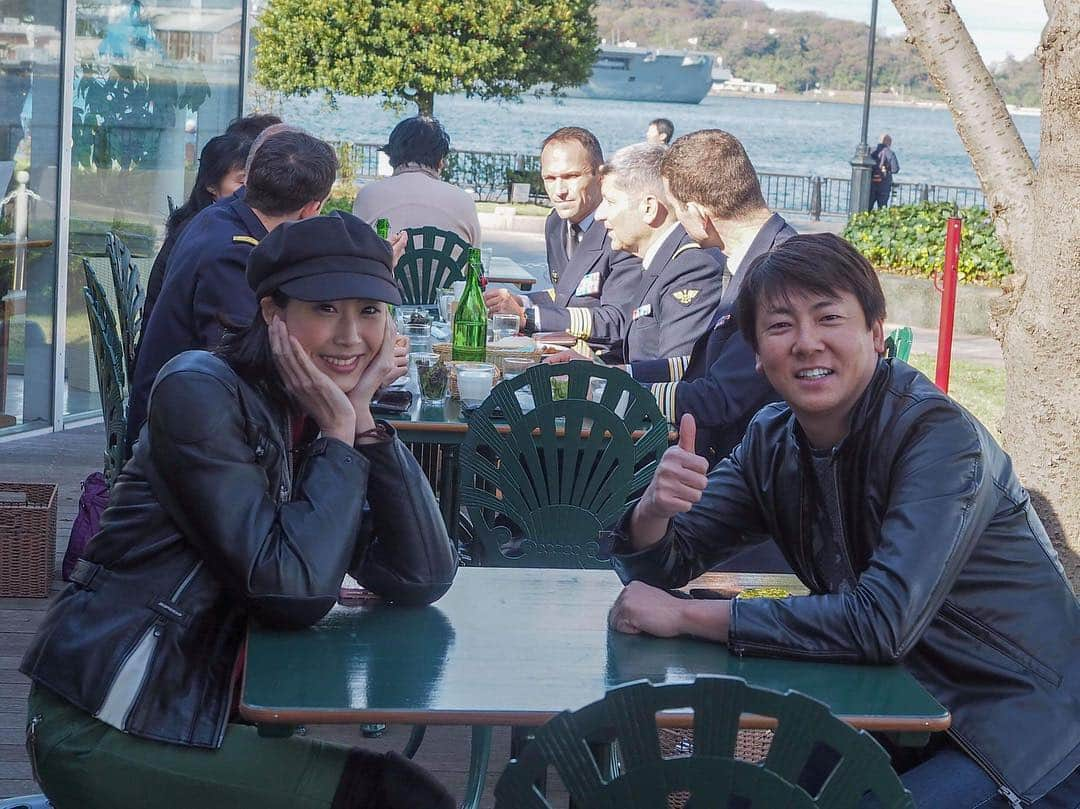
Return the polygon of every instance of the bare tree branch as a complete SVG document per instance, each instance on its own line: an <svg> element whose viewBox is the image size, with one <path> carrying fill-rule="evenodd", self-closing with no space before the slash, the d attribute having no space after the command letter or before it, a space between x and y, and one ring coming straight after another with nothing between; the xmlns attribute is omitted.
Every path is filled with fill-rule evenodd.
<svg viewBox="0 0 1080 809"><path fill-rule="evenodd" d="M987 198L999 237L1009 254L1016 257L1032 234L1035 168L1001 96L970 35L950 0L892 0L927 68L930 76L949 106L959 135L970 156ZM1058 0L1046 0L1050 5Z"/></svg>

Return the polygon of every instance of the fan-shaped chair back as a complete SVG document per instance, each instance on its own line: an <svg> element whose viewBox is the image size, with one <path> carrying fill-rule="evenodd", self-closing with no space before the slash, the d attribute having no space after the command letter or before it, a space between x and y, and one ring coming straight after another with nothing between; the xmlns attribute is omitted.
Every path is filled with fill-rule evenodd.
<svg viewBox="0 0 1080 809"><path fill-rule="evenodd" d="M685 801L684 809L711 809L715 807L811 809L856 809L867 792L872 793L881 809L914 809L914 803L890 765L888 754L867 732L854 729L831 714L826 705L796 692L781 693L749 686L742 678L699 675L693 683L653 685L643 680L615 688L602 699L574 712L565 711L537 730L535 737L506 768L495 788L496 809L550 809L551 805L535 784L554 766L576 805L596 809L653 809L665 806L670 798ZM776 718L775 735L766 760L759 765L734 758L740 719L745 714ZM693 713L694 743L691 754L663 759L658 738L657 712L690 708ZM589 744L615 742L621 763L613 775L595 759ZM807 779L805 772L811 760L824 770ZM812 795L799 783L813 780Z"/></svg>
<svg viewBox="0 0 1080 809"><path fill-rule="evenodd" d="M563 364L533 366L515 378L498 383L482 406L470 416L468 434L460 452L461 496L472 523L478 560L483 565L574 568L609 567L609 531L648 483L668 443L668 426L649 391L619 369L581 361ZM604 380L604 392L597 402L589 400L590 380Z"/></svg>
<svg viewBox="0 0 1080 809"><path fill-rule="evenodd" d="M428 226L429 227L407 229L408 240L405 251L395 268L395 274L403 296L403 303L411 305L436 304L436 290L450 287L453 282L465 280L470 245L455 233Z"/></svg>

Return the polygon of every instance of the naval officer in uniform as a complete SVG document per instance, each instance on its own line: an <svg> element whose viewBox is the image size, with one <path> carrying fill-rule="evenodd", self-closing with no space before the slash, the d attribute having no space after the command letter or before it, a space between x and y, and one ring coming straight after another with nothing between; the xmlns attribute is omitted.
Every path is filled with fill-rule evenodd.
<svg viewBox="0 0 1080 809"><path fill-rule="evenodd" d="M541 154L541 172L553 209L545 224L546 247L551 289L520 297L506 290L489 290L484 297L491 313L502 312L518 314L525 334L540 331L567 331L584 342L578 345L588 351L585 343L600 351L608 350L618 342L623 318L629 311L641 279L641 262L636 256L614 248L605 228L594 217L602 197L599 171L604 159L600 145L593 133L578 127L565 127L550 134L543 143Z"/></svg>
<svg viewBox="0 0 1080 809"><path fill-rule="evenodd" d="M662 145L642 143L621 148L601 168L602 200L595 213L595 219L605 227L614 248L631 253L641 259L643 269L630 311L624 314L620 329L620 339L609 361L621 364L688 354L699 336L704 334L720 301L724 256L719 250L701 248L679 223L663 187L659 166L666 150ZM580 358L575 351L567 351L553 357L551 362Z"/></svg>

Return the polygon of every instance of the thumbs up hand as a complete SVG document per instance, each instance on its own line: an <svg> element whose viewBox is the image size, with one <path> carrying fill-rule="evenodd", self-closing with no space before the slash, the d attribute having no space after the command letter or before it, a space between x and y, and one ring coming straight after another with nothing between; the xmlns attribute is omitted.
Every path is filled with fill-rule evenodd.
<svg viewBox="0 0 1080 809"><path fill-rule="evenodd" d="M681 418L678 443L666 451L649 486L638 505L638 517L648 520L668 520L680 513L688 512L700 499L707 484L708 461L694 453L696 434L696 424L692 415L688 413Z"/></svg>

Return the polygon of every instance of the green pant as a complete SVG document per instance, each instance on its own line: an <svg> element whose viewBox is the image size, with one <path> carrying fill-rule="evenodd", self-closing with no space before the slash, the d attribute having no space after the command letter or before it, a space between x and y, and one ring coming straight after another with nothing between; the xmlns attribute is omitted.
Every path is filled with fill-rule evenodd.
<svg viewBox="0 0 1080 809"><path fill-rule="evenodd" d="M345 764L348 748L315 740L260 737L254 727L229 724L221 748L213 750L152 741L126 734L99 721L39 685L30 694L28 748L40 786L57 809L193 809L329 809Z"/></svg>

